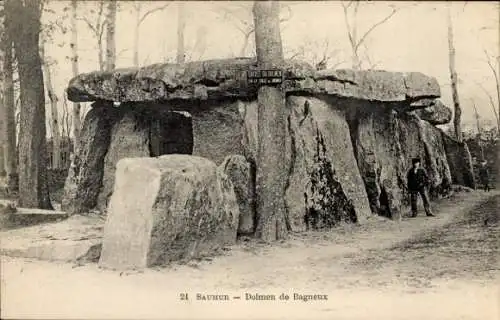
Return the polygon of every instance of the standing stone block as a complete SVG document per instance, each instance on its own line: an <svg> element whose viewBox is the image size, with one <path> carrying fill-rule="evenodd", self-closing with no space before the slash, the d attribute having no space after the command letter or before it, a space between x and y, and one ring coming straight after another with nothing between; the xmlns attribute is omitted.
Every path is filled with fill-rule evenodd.
<svg viewBox="0 0 500 320"><path fill-rule="evenodd" d="M239 110L240 106L240 102L225 102L210 106L202 112L192 112L192 124L194 141L192 154L196 156L207 158L213 161L218 165L223 161L226 156L233 154L244 154L243 136L244 132L244 120L241 115Z"/></svg>
<svg viewBox="0 0 500 320"><path fill-rule="evenodd" d="M460 142L447 135L446 133L442 132L443 142L451 174L452 183L465 186L472 188L476 187L471 155L468 147L465 142Z"/></svg>
<svg viewBox="0 0 500 320"><path fill-rule="evenodd" d="M150 124L146 115L141 113L139 108L124 106L121 111L121 117L113 126L111 132L111 139L108 150L104 159L104 168L102 182L102 188L98 198L97 208L102 212L106 211L109 199L113 191L114 180L115 176L116 164L120 159L128 157L150 157L150 150L149 146L150 142Z"/></svg>
<svg viewBox="0 0 500 320"><path fill-rule="evenodd" d="M101 267L116 269L138 269L165 264L171 261L201 257L215 252L222 247L234 244L236 240L239 211L231 180L211 161L200 157L174 154L155 158L124 158L117 163L115 186L108 209L108 215L104 230L103 246L99 263Z"/></svg>
<svg viewBox="0 0 500 320"><path fill-rule="evenodd" d="M229 178L233 184L236 197L238 202L240 214L239 219L238 233L243 234L250 234L254 232L255 210L255 196L254 171L251 164L247 161L245 157L240 155L234 155L226 157L220 167Z"/></svg>

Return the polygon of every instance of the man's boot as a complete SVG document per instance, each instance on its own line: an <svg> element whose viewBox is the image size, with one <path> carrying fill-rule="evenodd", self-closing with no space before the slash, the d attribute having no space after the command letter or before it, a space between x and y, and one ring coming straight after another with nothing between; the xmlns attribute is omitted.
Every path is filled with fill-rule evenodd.
<svg viewBox="0 0 500 320"><path fill-rule="evenodd" d="M425 208L426 214L426 216L430 217L434 217L435 216L429 207L427 208Z"/></svg>

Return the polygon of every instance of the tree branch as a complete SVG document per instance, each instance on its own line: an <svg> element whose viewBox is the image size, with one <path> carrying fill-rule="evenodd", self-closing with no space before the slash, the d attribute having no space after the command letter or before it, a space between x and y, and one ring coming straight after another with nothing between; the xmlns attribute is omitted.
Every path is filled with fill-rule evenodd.
<svg viewBox="0 0 500 320"><path fill-rule="evenodd" d="M367 30L357 43L355 47L356 52L357 50L371 32L372 32L378 27L386 22L399 11L395 8L392 8L392 12L384 18L378 22L373 25L372 27Z"/></svg>
<svg viewBox="0 0 500 320"><path fill-rule="evenodd" d="M340 61L335 64L330 68L333 69L334 69L338 66L342 64L348 62L344 60L343 60L341 61Z"/></svg>
<svg viewBox="0 0 500 320"><path fill-rule="evenodd" d="M348 36L350 42L353 49L355 48L356 44L352 34L352 29L349 20L349 15L348 10L352 3L352 1L350 1L347 5L342 1L341 3L343 7L344 11L345 24L346 24Z"/></svg>
<svg viewBox="0 0 500 320"><path fill-rule="evenodd" d="M244 20L236 16L235 12L223 7L220 7L219 14L221 10L224 14L223 18L226 19L229 17L230 17L234 20L236 20L236 23L232 23L239 31L245 35L248 31L248 28L243 28L238 25L238 23L242 24L243 26L247 26L250 24Z"/></svg>
<svg viewBox="0 0 500 320"><path fill-rule="evenodd" d="M91 30L93 31L96 36L98 35L98 31L97 30L91 23L87 18L78 18L76 19L82 21L86 22L86 23Z"/></svg>
<svg viewBox="0 0 500 320"><path fill-rule="evenodd" d="M134 1L133 6L136 11L140 12L142 4L141 5L141 1Z"/></svg>
<svg viewBox="0 0 500 320"><path fill-rule="evenodd" d="M347 10L355 1L348 1L346 6L345 1L341 1L342 6Z"/></svg>
<svg viewBox="0 0 500 320"><path fill-rule="evenodd" d="M497 121L498 124L500 120L498 113L497 115L497 113L495 103L494 103L492 95L490 94L482 84L476 81L474 81L483 91L487 96L489 100L493 113ZM499 129L500 131L500 128Z"/></svg>
<svg viewBox="0 0 500 320"><path fill-rule="evenodd" d="M292 17L293 15L293 11L292 11L290 6L288 5L283 6L287 9L289 15L288 16L288 17L280 19L280 23L283 22L289 21Z"/></svg>
<svg viewBox="0 0 500 320"><path fill-rule="evenodd" d="M295 58L300 55L300 52L295 52L293 55L288 58L287 59L291 60Z"/></svg>
<svg viewBox="0 0 500 320"><path fill-rule="evenodd" d="M103 34L105 30L107 25L107 21L105 20L100 27L100 30L98 34L95 35L98 37L98 41L102 41Z"/></svg>
<svg viewBox="0 0 500 320"><path fill-rule="evenodd" d="M123 49L116 54L117 58L118 57L124 53L125 52L129 51L131 49L126 48L124 49Z"/></svg>
<svg viewBox="0 0 500 320"><path fill-rule="evenodd" d="M244 34L244 42L242 47L240 51L240 56L244 56L246 49L248 46L248 42L250 38L250 36L254 31L254 29L253 29Z"/></svg>
<svg viewBox="0 0 500 320"><path fill-rule="evenodd" d="M150 15L155 12L163 10L169 6L169 4L167 4L162 6L154 8L144 13L142 17L139 20L138 25L140 26L145 19Z"/></svg>
<svg viewBox="0 0 500 320"><path fill-rule="evenodd" d="M494 76L498 88L499 82L499 80L496 68L495 68L491 62L491 59L488 53L484 48L483 50L487 59L486 61ZM498 57L497 58L498 60Z"/></svg>

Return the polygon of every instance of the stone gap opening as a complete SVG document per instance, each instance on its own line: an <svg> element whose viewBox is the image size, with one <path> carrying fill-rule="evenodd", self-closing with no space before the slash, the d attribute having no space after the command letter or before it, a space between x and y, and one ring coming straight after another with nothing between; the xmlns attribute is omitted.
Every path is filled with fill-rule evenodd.
<svg viewBox="0 0 500 320"><path fill-rule="evenodd" d="M192 154L194 142L192 118L188 112L174 111L156 111L151 115L150 136L150 157L156 157L167 154Z"/></svg>
<svg viewBox="0 0 500 320"><path fill-rule="evenodd" d="M387 218L392 218L387 191L386 191L385 187L382 187L380 192L379 199L380 206L379 215L380 215Z"/></svg>

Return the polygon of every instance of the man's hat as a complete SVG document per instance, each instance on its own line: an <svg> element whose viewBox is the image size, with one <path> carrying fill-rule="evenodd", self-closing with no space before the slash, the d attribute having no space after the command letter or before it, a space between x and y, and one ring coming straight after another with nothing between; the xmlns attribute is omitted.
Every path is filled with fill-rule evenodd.
<svg viewBox="0 0 500 320"><path fill-rule="evenodd" d="M413 158L412 160L412 164L420 163L421 162L420 158Z"/></svg>

